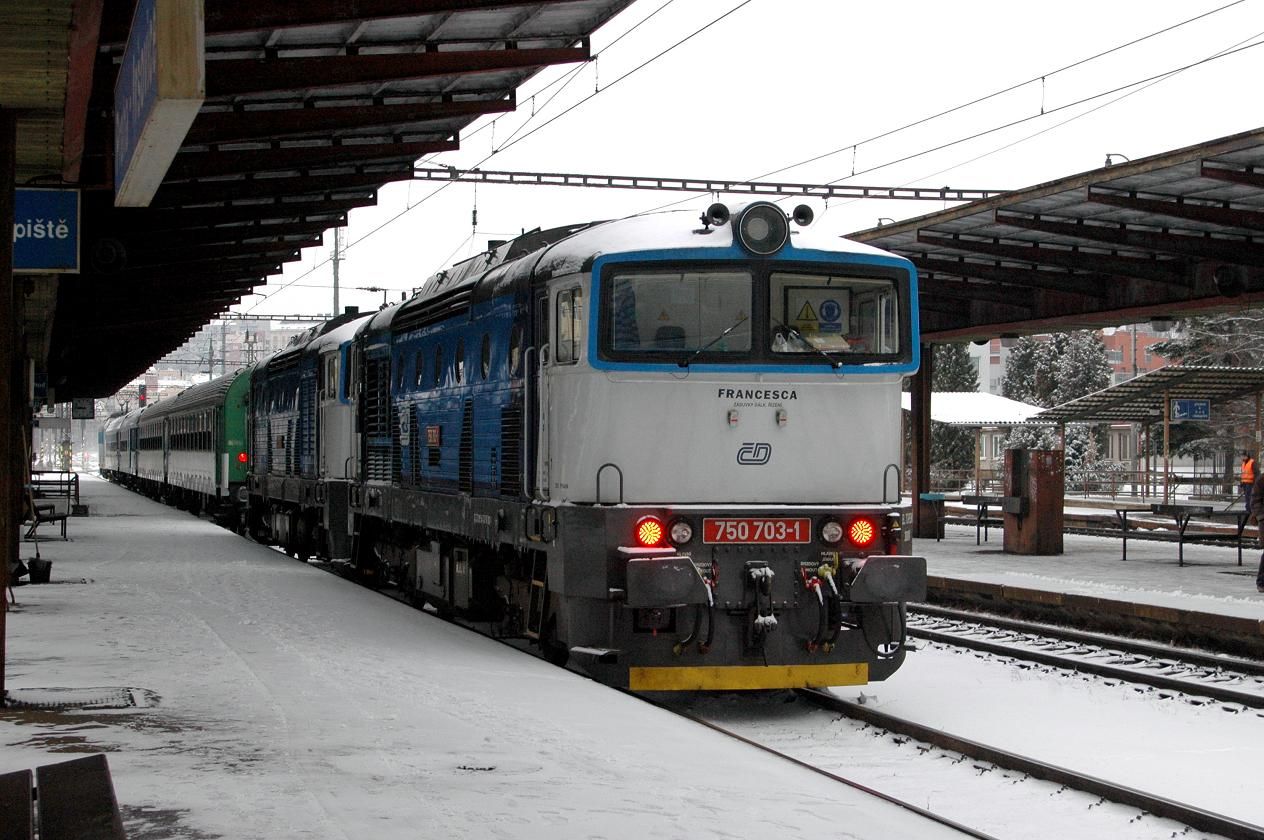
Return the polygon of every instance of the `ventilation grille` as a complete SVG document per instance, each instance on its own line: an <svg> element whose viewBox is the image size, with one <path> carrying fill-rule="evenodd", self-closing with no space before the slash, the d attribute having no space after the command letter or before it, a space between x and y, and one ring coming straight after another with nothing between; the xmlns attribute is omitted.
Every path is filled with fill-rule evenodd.
<svg viewBox="0 0 1264 840"><path fill-rule="evenodd" d="M465 400L464 405L459 447L458 488L462 492L471 493L473 489L473 400Z"/></svg>
<svg viewBox="0 0 1264 840"><path fill-rule="evenodd" d="M522 486L522 465L521 460L523 421L523 413L521 405L516 404L502 410L501 417L501 440L500 491L503 496L516 497L521 496Z"/></svg>

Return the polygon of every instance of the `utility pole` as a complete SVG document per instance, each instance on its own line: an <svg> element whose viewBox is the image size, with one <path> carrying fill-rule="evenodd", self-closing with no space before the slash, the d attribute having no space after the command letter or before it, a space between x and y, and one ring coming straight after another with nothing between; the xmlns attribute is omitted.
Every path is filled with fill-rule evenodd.
<svg viewBox="0 0 1264 840"><path fill-rule="evenodd" d="M333 277L333 299L332 316L336 318L340 314L339 301L339 267L342 260L341 251L341 241L342 227L334 227L334 248L331 258Z"/></svg>

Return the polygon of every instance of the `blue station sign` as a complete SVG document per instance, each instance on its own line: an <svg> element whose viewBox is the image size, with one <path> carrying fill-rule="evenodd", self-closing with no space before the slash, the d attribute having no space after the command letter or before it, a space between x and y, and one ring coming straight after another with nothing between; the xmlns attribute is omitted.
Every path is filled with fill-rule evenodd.
<svg viewBox="0 0 1264 840"><path fill-rule="evenodd" d="M70 189L19 188L15 188L15 210L13 234L14 257L13 268L15 273L78 273L80 269L80 195L78 190Z"/></svg>
<svg viewBox="0 0 1264 840"><path fill-rule="evenodd" d="M1171 404L1171 420L1176 421L1210 421L1210 401L1206 399L1172 399Z"/></svg>

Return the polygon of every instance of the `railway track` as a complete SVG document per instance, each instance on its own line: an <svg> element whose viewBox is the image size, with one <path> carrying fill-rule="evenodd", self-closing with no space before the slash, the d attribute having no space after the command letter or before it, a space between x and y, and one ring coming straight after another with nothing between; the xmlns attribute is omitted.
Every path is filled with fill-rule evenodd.
<svg viewBox="0 0 1264 840"><path fill-rule="evenodd" d="M1253 709L1264 709L1264 663L1057 627L944 608L919 606L911 609L907 632L911 637L1099 676L1125 683L1145 685L1163 691L1240 705Z"/></svg>
<svg viewBox="0 0 1264 840"><path fill-rule="evenodd" d="M910 720L903 719L845 699L824 690L802 689L796 693L821 708L903 735L942 749L954 751L974 760L988 762L1002 768L1102 797L1107 800L1137 808L1147 813L1174 820L1190 827L1236 840L1264 840L1264 828L1239 820L1132 788L953 735Z"/></svg>

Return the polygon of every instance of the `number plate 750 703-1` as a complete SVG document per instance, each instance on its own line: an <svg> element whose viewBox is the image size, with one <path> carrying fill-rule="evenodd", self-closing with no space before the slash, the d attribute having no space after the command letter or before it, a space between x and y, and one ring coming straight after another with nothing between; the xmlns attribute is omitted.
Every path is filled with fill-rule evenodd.
<svg viewBox="0 0 1264 840"><path fill-rule="evenodd" d="M739 544L764 543L809 543L812 537L812 527L810 518L703 518L703 542L711 544L735 543Z"/></svg>

